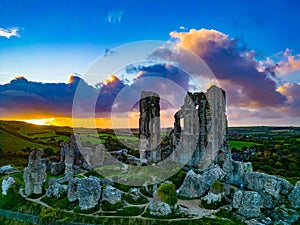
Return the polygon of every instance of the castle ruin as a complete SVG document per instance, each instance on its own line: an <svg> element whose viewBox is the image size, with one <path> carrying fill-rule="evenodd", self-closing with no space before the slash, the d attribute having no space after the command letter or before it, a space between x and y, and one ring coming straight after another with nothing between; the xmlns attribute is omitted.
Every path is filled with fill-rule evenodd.
<svg viewBox="0 0 300 225"><path fill-rule="evenodd" d="M225 91L214 85L205 92L187 93L182 107L174 116L174 127L170 134L170 140L171 152L163 157L172 156L172 160L188 166L197 168L203 170L213 163L218 163L222 165L227 165L223 163L230 160L230 153L227 138L227 124ZM140 101L140 144L139 148L141 160L148 162L157 162L161 161L161 152L159 147L160 139L160 125L159 118L160 112L159 97L156 93L150 92L143 92Z"/></svg>
<svg viewBox="0 0 300 225"><path fill-rule="evenodd" d="M161 161L160 142L160 98L158 94L154 92L150 92L142 91L141 98L139 103L140 107L139 130L140 139L139 140L139 144L140 158L142 162L146 162L150 163L153 162L155 163Z"/></svg>

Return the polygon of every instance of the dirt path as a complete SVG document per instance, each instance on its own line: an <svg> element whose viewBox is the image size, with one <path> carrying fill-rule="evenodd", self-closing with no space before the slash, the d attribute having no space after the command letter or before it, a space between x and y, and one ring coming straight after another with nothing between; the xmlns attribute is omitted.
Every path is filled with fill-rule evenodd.
<svg viewBox="0 0 300 225"><path fill-rule="evenodd" d="M26 200L33 202L34 202L48 208L53 208L51 207L47 204L41 201L41 197L42 198L46 195L44 195L42 196L37 199L26 198Z"/></svg>

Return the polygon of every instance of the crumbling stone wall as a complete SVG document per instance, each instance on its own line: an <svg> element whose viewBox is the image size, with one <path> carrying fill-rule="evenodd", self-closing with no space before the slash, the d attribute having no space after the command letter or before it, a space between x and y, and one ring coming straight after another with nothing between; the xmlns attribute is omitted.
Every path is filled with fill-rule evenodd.
<svg viewBox="0 0 300 225"><path fill-rule="evenodd" d="M24 175L23 173L25 185L25 191L26 195L31 195L32 193L37 194L41 194L43 189L43 184L46 180L46 166L42 163L41 158L43 154L43 150L41 149L35 149L30 153L28 161L28 165L24 170Z"/></svg>
<svg viewBox="0 0 300 225"><path fill-rule="evenodd" d="M227 138L227 125L225 91L214 85L208 89L206 93L200 92L192 93L188 92L185 98L184 103L180 110L174 115L174 126L172 141L174 161L204 170L210 165L217 162L220 163L225 170L229 169L230 157L230 153ZM180 120L183 120L183 127L181 127Z"/></svg>
<svg viewBox="0 0 300 225"><path fill-rule="evenodd" d="M139 103L140 107L139 130L140 137L139 144L140 159L144 162L158 162L161 160L160 143L160 98L158 94L154 92L150 92L142 91L141 98Z"/></svg>

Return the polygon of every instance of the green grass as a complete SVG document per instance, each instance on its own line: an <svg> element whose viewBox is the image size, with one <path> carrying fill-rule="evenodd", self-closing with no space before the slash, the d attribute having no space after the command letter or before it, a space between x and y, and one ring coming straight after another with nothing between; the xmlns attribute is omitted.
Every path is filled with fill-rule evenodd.
<svg viewBox="0 0 300 225"><path fill-rule="evenodd" d="M244 147L250 147L256 145L261 145L261 144L254 142L237 141L235 140L229 140L230 148L233 149L231 148L236 148L237 150L241 150L243 146Z"/></svg>
<svg viewBox="0 0 300 225"><path fill-rule="evenodd" d="M43 202L54 208L62 209L67 210L72 210L78 205L78 201L70 202L68 201L67 197L63 196L65 197L57 198L59 199L52 197L44 197L40 200Z"/></svg>
<svg viewBox="0 0 300 225"><path fill-rule="evenodd" d="M101 207L103 211L115 211L123 207L124 203L123 201L119 202L115 204L112 204L107 201L103 201Z"/></svg>
<svg viewBox="0 0 300 225"><path fill-rule="evenodd" d="M21 150L27 147L32 148L42 148L44 149L52 146L43 145L25 140L21 138L17 137L2 130L0 130L0 138L1 142L0 143L0 147L3 151L3 154L12 153L12 152L16 154L24 155L24 152Z"/></svg>
<svg viewBox="0 0 300 225"><path fill-rule="evenodd" d="M300 142L300 138L296 138L296 141L299 142Z"/></svg>

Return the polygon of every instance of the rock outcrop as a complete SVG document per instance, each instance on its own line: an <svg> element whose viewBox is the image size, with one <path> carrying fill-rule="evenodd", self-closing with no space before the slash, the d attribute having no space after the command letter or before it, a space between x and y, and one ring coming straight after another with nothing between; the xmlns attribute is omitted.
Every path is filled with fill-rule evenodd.
<svg viewBox="0 0 300 225"><path fill-rule="evenodd" d="M48 188L46 191L46 195L49 197L53 197L58 198L67 193L68 187L67 185L61 184L57 182L57 179L51 178L48 182L49 187Z"/></svg>
<svg viewBox="0 0 300 225"><path fill-rule="evenodd" d="M156 196L149 205L148 208L151 215L160 216L166 216L172 213L171 207L167 203L160 201Z"/></svg>
<svg viewBox="0 0 300 225"><path fill-rule="evenodd" d="M68 188L68 195L67 193L68 199L71 203L72 202L76 201L78 198L77 192L77 188L79 180L79 178L75 178L77 177L74 178L69 181Z"/></svg>
<svg viewBox="0 0 300 225"><path fill-rule="evenodd" d="M103 189L102 198L103 201L107 201L111 204L115 204L121 201L122 199L121 200L122 195L121 191L116 188L113 187L109 185L107 186Z"/></svg>
<svg viewBox="0 0 300 225"><path fill-rule="evenodd" d="M14 178L12 177L5 177L2 181L2 195L7 195L7 192L15 182Z"/></svg>
<svg viewBox="0 0 300 225"><path fill-rule="evenodd" d="M43 185L46 180L46 166L41 162L41 158L43 154L43 150L41 149L35 149L30 153L28 165L24 170L24 174L25 190L25 194L28 195L33 194L31 193L37 194L41 194L43 190Z"/></svg>
<svg viewBox="0 0 300 225"><path fill-rule="evenodd" d="M295 209L299 209L300 207L300 181L298 181L294 187L294 188L288 197L289 201L290 201L291 207L293 207Z"/></svg>
<svg viewBox="0 0 300 225"><path fill-rule="evenodd" d="M225 192L219 193L216 194L211 192L210 190L207 195L202 198L201 199L201 200L206 202L206 203L210 205L211 204L215 204L222 201L222 200L225 196Z"/></svg>
<svg viewBox="0 0 300 225"><path fill-rule="evenodd" d="M11 174L17 173L21 171L17 169L10 165L6 165L1 167L0 168L0 174L6 175Z"/></svg>
<svg viewBox="0 0 300 225"><path fill-rule="evenodd" d="M99 181L93 178L83 178L81 179L77 178L73 178L73 179L69 181L68 194L68 199L71 203L72 202L78 199L79 201L79 206L82 210L86 210L94 207L97 206L101 195L101 185Z"/></svg>
<svg viewBox="0 0 300 225"><path fill-rule="evenodd" d="M181 196L190 198L194 198L201 197L204 193L208 191L213 182L217 180L222 180L225 176L225 174L223 170L217 165L211 165L210 167L201 174L197 174L192 170L189 171L186 176L181 187L178 190L178 195Z"/></svg>
<svg viewBox="0 0 300 225"><path fill-rule="evenodd" d="M280 198L280 195L286 195L293 189L293 185L291 183L284 179L278 177L257 172L253 172L249 173L245 173L243 177L243 180L244 188L247 189L259 192L263 192L264 191L272 196L277 199Z"/></svg>
<svg viewBox="0 0 300 225"><path fill-rule="evenodd" d="M239 187L243 184L243 175L246 173L253 172L252 162L244 162L236 161L232 161L231 164L230 172L229 172L227 180L228 183Z"/></svg>
<svg viewBox="0 0 300 225"><path fill-rule="evenodd" d="M296 221L297 221L299 217L299 213L296 210L292 209L288 209L285 204L280 206L275 208L275 209L268 211L266 211L266 214L272 218L276 223L283 222L286 224L292 224Z"/></svg>
<svg viewBox="0 0 300 225"><path fill-rule="evenodd" d="M50 172L52 176L57 176L63 174L65 169L65 166L63 162L52 162L50 168Z"/></svg>
<svg viewBox="0 0 300 225"><path fill-rule="evenodd" d="M233 208L236 209L236 212L247 219L250 219L255 218L260 216L261 210L260 211L261 203L261 197L258 192L252 191L240 191L242 190L235 192L233 199Z"/></svg>
<svg viewBox="0 0 300 225"><path fill-rule="evenodd" d="M141 197L142 199L142 194L141 194L139 189L137 188L131 188L128 193L133 200L136 201L138 201Z"/></svg>

